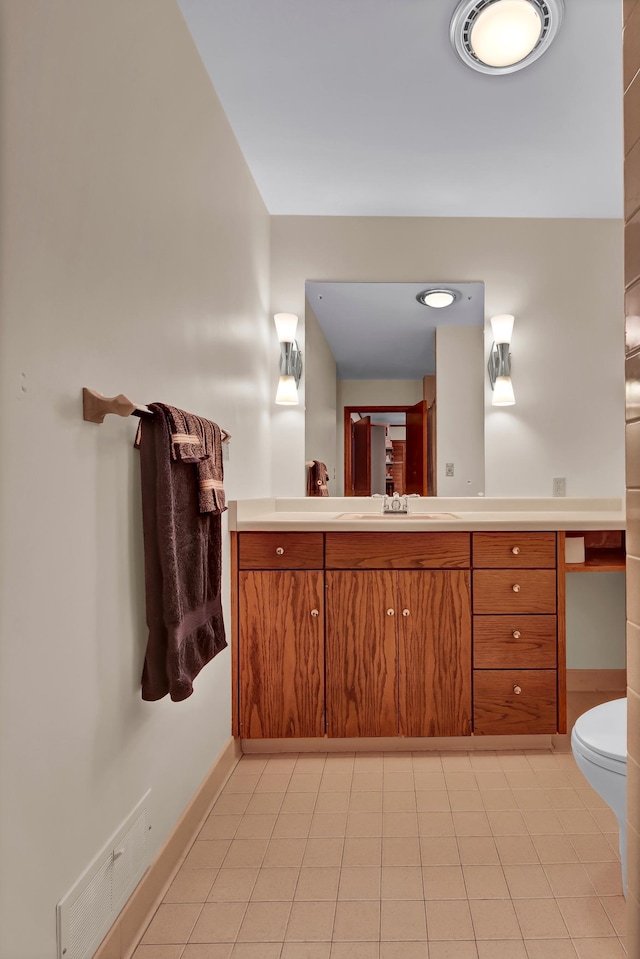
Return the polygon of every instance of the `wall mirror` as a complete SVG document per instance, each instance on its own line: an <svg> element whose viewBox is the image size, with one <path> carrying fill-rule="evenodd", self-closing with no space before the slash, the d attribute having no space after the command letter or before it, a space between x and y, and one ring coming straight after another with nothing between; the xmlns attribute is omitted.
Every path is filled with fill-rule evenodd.
<svg viewBox="0 0 640 959"><path fill-rule="evenodd" d="M371 495L375 492L417 492L423 495L466 496L484 493L485 326L483 282L425 281L413 283L307 281L305 311L306 360L306 458L323 460L329 467L331 495ZM435 303L450 301L448 305L428 306L419 299L421 293L436 290L447 291Z"/></svg>

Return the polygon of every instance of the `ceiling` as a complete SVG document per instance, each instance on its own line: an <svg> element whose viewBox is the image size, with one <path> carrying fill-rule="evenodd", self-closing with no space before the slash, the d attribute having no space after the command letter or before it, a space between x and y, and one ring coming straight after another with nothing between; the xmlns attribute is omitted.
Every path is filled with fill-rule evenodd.
<svg viewBox="0 0 640 959"><path fill-rule="evenodd" d="M305 288L307 301L322 328L337 365L337 379L420 379L435 372L435 330L437 325L458 326L484 326L484 283L446 283L444 287L460 292L460 298L446 309L433 309L416 301L417 294L436 283L382 283L328 282L307 281Z"/></svg>
<svg viewBox="0 0 640 959"><path fill-rule="evenodd" d="M537 61L518 73L492 77L472 71L458 59L449 42L448 26L458 0L179 0L179 5L270 214L514 217L622 217L622 129L621 0L565 0L565 20L551 48Z"/></svg>

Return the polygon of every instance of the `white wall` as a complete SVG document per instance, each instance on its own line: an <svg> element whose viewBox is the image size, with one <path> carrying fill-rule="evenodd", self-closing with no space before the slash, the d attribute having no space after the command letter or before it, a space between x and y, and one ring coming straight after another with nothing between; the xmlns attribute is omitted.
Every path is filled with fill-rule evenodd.
<svg viewBox="0 0 640 959"><path fill-rule="evenodd" d="M337 380L337 480L336 485L339 497L344 495L344 407L361 405L376 406L391 406L414 405L423 399L423 389L422 380Z"/></svg>
<svg viewBox="0 0 640 959"><path fill-rule="evenodd" d="M272 217L271 301L302 315L306 280L424 282L484 281L486 317L505 312L516 314L512 346L512 374L517 406L499 409L491 407L491 389L485 377L485 495L514 496L550 495L553 476L566 476L568 496L621 496L623 491L624 409L622 271L622 222L610 220L328 217ZM303 458L297 457L297 470L297 493L302 494L304 482ZM490 348L490 332L485 343L485 360Z"/></svg>
<svg viewBox="0 0 640 959"><path fill-rule="evenodd" d="M227 649L202 671L191 698L180 704L142 702L139 688L145 641L138 454L131 448L137 421L110 416L102 426L82 422L80 391L84 384L111 395L123 391L140 401L165 400L214 418L233 433L225 484L230 498L269 495L271 389L278 353L268 311L269 219L174 0L54 0L3 0L1 54L3 109L0 115L3 161L0 194L1 437L3 465L0 511L2 525L1 876L0 956L4 959L52 959L56 956L55 905L149 786L151 790L152 847L159 848L230 734L230 655ZM288 463L275 462L275 480L287 475Z"/></svg>
<svg viewBox="0 0 640 959"><path fill-rule="evenodd" d="M305 354L303 358L304 366L306 407L305 412L305 460L318 460L326 465L329 473L328 490L330 495L337 495L336 474L336 453L337 443L336 420L337 385L336 376L336 363L323 331L307 300L305 307Z"/></svg>
<svg viewBox="0 0 640 959"><path fill-rule="evenodd" d="M485 491L484 398L484 380L486 373L484 358L484 332L482 326L453 327L439 326L436 331L437 490L439 496L472 496ZM449 478L446 474L446 463L454 463L454 476Z"/></svg>
<svg viewBox="0 0 640 959"><path fill-rule="evenodd" d="M571 573L566 576L566 587L567 669L624 669L626 665L625 606L625 576L623 571L593 574Z"/></svg>

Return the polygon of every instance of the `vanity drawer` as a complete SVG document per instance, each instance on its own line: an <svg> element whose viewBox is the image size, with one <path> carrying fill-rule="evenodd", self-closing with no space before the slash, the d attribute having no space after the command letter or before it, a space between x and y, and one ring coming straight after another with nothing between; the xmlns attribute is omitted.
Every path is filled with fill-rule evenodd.
<svg viewBox="0 0 640 959"><path fill-rule="evenodd" d="M472 534L473 563L474 567L489 568L554 568L556 564L556 534L552 532L477 532Z"/></svg>
<svg viewBox="0 0 640 959"><path fill-rule="evenodd" d="M350 532L350 533L326 533L326 567L332 569L363 569L468 568L470 564L470 533L431 532L391 533Z"/></svg>
<svg viewBox="0 0 640 959"><path fill-rule="evenodd" d="M473 570L473 613L478 614L556 614L556 570L519 570L498 569L494 570Z"/></svg>
<svg viewBox="0 0 640 959"><path fill-rule="evenodd" d="M323 533L285 532L247 532L239 534L239 569L322 569L324 564Z"/></svg>
<svg viewBox="0 0 640 959"><path fill-rule="evenodd" d="M557 618L549 615L525 616L524 615L475 616L473 622L473 661L475 669L512 669L516 668L533 669L555 668L557 661Z"/></svg>
<svg viewBox="0 0 640 959"><path fill-rule="evenodd" d="M550 734L557 732L557 676L555 670L475 670L474 675L474 734Z"/></svg>

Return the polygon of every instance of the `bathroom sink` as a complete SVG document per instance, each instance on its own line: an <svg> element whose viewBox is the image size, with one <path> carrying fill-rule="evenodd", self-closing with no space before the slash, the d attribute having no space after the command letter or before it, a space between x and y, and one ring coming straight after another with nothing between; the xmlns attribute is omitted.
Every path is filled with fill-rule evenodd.
<svg viewBox="0 0 640 959"><path fill-rule="evenodd" d="M366 520L377 520L389 518L394 519L400 518L415 519L438 520L443 519L460 518L457 514L442 512L427 513L417 512L406 513L397 511L388 511L383 513L347 513L339 514L337 518L351 520L357 519Z"/></svg>

